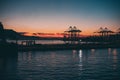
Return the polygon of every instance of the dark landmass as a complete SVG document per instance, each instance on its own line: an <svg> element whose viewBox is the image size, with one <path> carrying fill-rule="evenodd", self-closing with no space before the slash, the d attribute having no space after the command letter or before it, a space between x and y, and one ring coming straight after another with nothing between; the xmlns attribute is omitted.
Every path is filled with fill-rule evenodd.
<svg viewBox="0 0 120 80"><path fill-rule="evenodd" d="M18 39L16 40L62 40L64 38L60 37L43 37L31 36L27 36L23 34L27 32L20 32L20 33L15 31L11 29L5 29L5 35L6 39L14 40Z"/></svg>
<svg viewBox="0 0 120 80"><path fill-rule="evenodd" d="M25 36L20 34L22 33L19 33L11 29L5 29L5 35L6 39L17 40L15 39L20 40L28 40L39 39L39 37L33 36Z"/></svg>

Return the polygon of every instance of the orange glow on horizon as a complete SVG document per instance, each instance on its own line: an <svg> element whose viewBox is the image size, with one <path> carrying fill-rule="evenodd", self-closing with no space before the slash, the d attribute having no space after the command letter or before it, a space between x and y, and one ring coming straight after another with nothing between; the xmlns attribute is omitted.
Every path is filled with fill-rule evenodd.
<svg viewBox="0 0 120 80"><path fill-rule="evenodd" d="M23 35L27 36L31 36L44 37L63 37L63 34L61 33L57 34L59 33L27 33Z"/></svg>
<svg viewBox="0 0 120 80"><path fill-rule="evenodd" d="M115 30L116 26L116 24L114 22L98 23L93 20L94 21L90 21L92 22L82 19L84 20L76 19L72 21L72 19L68 17L68 20L65 19L65 21L62 21L61 17L60 20L57 18L53 19L53 20L45 19L39 19L35 21L31 21L31 17L30 20L25 20L25 19L20 17L20 19L12 20L6 19L8 20L3 21L3 25L4 25L6 29L12 29L18 32L27 32L30 34L25 34L29 36L33 36L35 35L29 33L54 33L54 34L57 33L62 33L68 29L70 27L68 26L72 26L70 25L75 26L82 31L80 34L81 35L87 36L94 35L94 32L100 28L101 27L107 27L111 29L112 30ZM42 35L45 36L52 36L50 35ZM57 24L56 21L55 20L57 20L58 20ZM57 35L55 36L59 36L61 35ZM76 25L73 25L74 23ZM113 28L114 26L114 29Z"/></svg>
<svg viewBox="0 0 120 80"><path fill-rule="evenodd" d="M53 38L51 37L55 38L59 37L60 38L64 37L64 33L26 33L23 35L28 36L33 36L46 38L49 37ZM80 34L80 37L83 37L90 36L90 34Z"/></svg>
<svg viewBox="0 0 120 80"><path fill-rule="evenodd" d="M10 30L10 28L16 31L16 32L26 32L30 34L25 34L29 36L33 36L33 34L32 33L51 33L51 34L56 34L56 33L63 33L67 28L64 28L64 29L57 28L57 29L54 28L54 29L53 28L43 29L42 30L38 28L38 29L33 27L33 28L26 27L26 28L25 27L19 27L18 29L17 27L13 27L13 26L12 27L7 25L5 25L5 27L7 29L8 26ZM94 30L88 30L88 29L86 31L81 29L80 30L82 30L82 32L80 33L80 35L93 35L93 32L95 32L95 29ZM68 26L68 28L70 27ZM7 27L6 27L7 26ZM78 28L79 29L79 28Z"/></svg>

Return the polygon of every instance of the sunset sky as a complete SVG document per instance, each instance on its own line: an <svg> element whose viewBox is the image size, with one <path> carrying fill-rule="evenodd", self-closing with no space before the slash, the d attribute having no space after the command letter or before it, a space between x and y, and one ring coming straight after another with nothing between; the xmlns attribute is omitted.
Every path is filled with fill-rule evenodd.
<svg viewBox="0 0 120 80"><path fill-rule="evenodd" d="M66 30L69 26L75 26L81 30L82 30L82 34L86 35L91 34L95 31L100 27L107 27L112 30L115 30L120 27L119 23L120 21L120 0L0 0L0 21L4 24L5 28L9 29L13 29L19 32L28 32L32 33L37 32L42 33L61 33Z"/></svg>

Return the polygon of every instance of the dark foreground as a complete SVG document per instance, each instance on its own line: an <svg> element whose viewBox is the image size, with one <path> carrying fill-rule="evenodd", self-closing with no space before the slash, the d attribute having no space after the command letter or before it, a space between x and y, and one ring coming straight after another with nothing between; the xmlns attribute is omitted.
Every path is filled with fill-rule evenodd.
<svg viewBox="0 0 120 80"><path fill-rule="evenodd" d="M84 49L78 50L68 50L50 51L36 51L22 52L18 52L14 57L12 56L8 56L0 57L0 80L120 80L120 49L114 48L110 48L106 49L92 49L82 50Z"/></svg>

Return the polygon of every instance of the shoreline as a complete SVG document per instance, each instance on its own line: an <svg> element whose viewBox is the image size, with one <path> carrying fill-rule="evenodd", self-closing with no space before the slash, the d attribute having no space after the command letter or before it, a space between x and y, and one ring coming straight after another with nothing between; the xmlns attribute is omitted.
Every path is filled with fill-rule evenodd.
<svg viewBox="0 0 120 80"><path fill-rule="evenodd" d="M7 44L2 44L2 46L0 46L0 50L1 54L0 55L6 55L6 53L9 55L13 55L11 54L19 52L32 51L49 51L64 50L76 50L85 49L83 50L88 49L98 49L113 48L120 48L120 46L118 42L117 43L113 42L115 43L92 43L78 44L41 44L27 45L21 45L6 43Z"/></svg>
<svg viewBox="0 0 120 80"><path fill-rule="evenodd" d="M120 48L120 45L118 44L48 44L40 45L42 44L38 44L36 45L32 45L28 46L20 45L18 46L18 50L19 52L28 51L49 51L62 50L72 50L75 49L73 50L87 49L98 49L111 48Z"/></svg>

